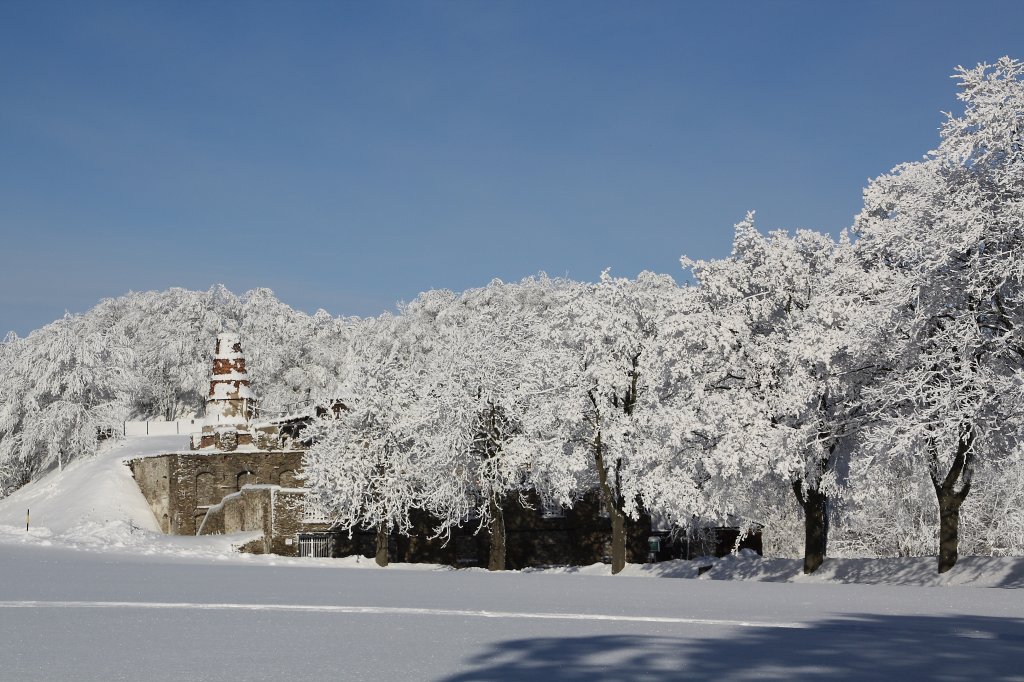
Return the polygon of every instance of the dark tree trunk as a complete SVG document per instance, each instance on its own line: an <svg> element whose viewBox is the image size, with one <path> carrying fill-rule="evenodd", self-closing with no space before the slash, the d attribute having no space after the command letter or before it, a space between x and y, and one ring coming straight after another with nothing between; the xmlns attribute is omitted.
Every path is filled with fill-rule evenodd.
<svg viewBox="0 0 1024 682"><path fill-rule="evenodd" d="M619 508L617 504L617 496L608 478L608 474L604 464L603 448L599 433L594 443L595 464L597 469L602 501L611 520L611 560L612 574L614 575L622 571L625 566L625 515Z"/></svg>
<svg viewBox="0 0 1024 682"><path fill-rule="evenodd" d="M612 575L616 574L620 572L624 569L626 561L625 532L625 514L614 508L611 512L612 538L611 559Z"/></svg>
<svg viewBox="0 0 1024 682"><path fill-rule="evenodd" d="M958 557L958 533L960 510L962 499L955 493L948 493L940 487L936 487L940 516L939 555L938 560L938 573L943 573L950 570L956 564Z"/></svg>
<svg viewBox="0 0 1024 682"><path fill-rule="evenodd" d="M500 571L505 570L506 562L506 541L505 524L502 507L492 494L489 502L490 510L490 521L489 525L490 545L488 571Z"/></svg>
<svg viewBox="0 0 1024 682"><path fill-rule="evenodd" d="M376 538L376 553L375 560L378 565L382 567L388 566L389 560L389 529L387 523L382 523L378 526Z"/></svg>
<svg viewBox="0 0 1024 682"><path fill-rule="evenodd" d="M607 512L611 521L611 567L613 575L620 573L626 565L626 516L622 509L623 506L619 475L622 464L621 458L615 462L615 481L609 480L600 428L600 408L595 393L591 391L588 396L594 408L594 423L596 427L596 435L592 445L601 495ZM630 358L630 384L622 395L613 395L610 400L613 407L629 417L633 416L639 392L639 352Z"/></svg>
<svg viewBox="0 0 1024 682"><path fill-rule="evenodd" d="M822 564L826 555L827 545L827 495L821 492L819 488L809 486L803 481L793 481L793 487L796 497L804 512L805 518L805 547L803 572L809 575L816 571Z"/></svg>
<svg viewBox="0 0 1024 682"><path fill-rule="evenodd" d="M939 507L940 523L938 573L943 573L951 570L958 560L958 539L960 508L970 491L973 471L974 450L973 445L975 434L972 425L963 425L957 445L957 451L949 470L944 478L940 479L934 467L938 461L935 440L930 441L928 446L933 465L931 476ZM960 490L955 489L958 481L962 484Z"/></svg>

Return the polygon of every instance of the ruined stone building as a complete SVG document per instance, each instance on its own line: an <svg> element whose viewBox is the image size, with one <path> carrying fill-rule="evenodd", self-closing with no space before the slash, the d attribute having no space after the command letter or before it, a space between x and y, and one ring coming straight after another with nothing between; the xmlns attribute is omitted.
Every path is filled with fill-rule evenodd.
<svg viewBox="0 0 1024 682"><path fill-rule="evenodd" d="M192 434L190 450L136 459L129 463L133 474L165 534L187 535L257 531L263 535L242 549L259 553L298 554L300 534L326 531L328 525L303 513L305 492L297 478L303 451L297 434L308 415L289 415L261 422L256 413L256 397L251 388L239 337L233 334L221 334L217 337L205 418L200 432Z"/></svg>
<svg viewBox="0 0 1024 682"><path fill-rule="evenodd" d="M135 459L128 464L164 533L181 535L256 532L260 535L243 546L243 551L289 555L340 556L358 553L373 557L375 534L371 531L351 534L332 529L330 524L307 510L300 476L303 452L302 429L314 417L311 412L261 419L250 384L239 336L221 333L217 338L206 411L201 430L191 436L191 450ZM548 564L591 564L606 558L610 526L596 499L586 498L570 509L548 509L535 499L532 509L511 501L505 510L507 567L514 568ZM459 566L487 565L488 535L471 522L456 531L448 543L430 539L431 520L421 513L415 525L423 532L391 538L390 554L393 561L444 563ZM648 555L649 518L629 523L627 560L644 561Z"/></svg>

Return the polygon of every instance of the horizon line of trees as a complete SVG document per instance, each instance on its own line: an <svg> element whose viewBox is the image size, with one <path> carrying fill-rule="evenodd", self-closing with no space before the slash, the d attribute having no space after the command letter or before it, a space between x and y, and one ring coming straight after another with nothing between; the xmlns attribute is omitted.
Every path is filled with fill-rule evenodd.
<svg viewBox="0 0 1024 682"><path fill-rule="evenodd" d="M7 489L95 449L96 427L132 415L184 415L201 405L213 335L225 329L240 331L257 390L270 405L303 399L343 400L348 410L316 420L304 465L311 500L341 528L410 533L410 512L424 509L437 520L437 537L469 521L491 536L490 568L504 568L502 505L533 492L546 503L568 506L596 490L611 520L613 573L625 565L625 521L647 510L685 529L710 518L764 525L766 554L803 555L805 573L815 571L828 553L885 556L937 553L940 573L953 567L960 552L1015 555L1024 552L1024 460L1021 442L1024 360L1024 63L1005 57L994 64L956 70L964 112L945 116L938 148L871 181L854 225L838 239L810 230L757 232L752 212L736 226L731 256L714 261L680 260L691 279L680 286L669 276L646 272L633 279L603 275L593 283L541 276L464 291L427 291L392 315L361 319L298 313L260 289L238 298L225 290L149 292L105 301L85 315L66 317L22 339L10 336L0 347L0 471Z"/></svg>

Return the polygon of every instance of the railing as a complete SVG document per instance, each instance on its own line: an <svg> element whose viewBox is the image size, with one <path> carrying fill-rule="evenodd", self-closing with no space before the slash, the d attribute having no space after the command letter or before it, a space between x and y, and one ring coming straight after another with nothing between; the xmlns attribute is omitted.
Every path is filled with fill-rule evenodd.
<svg viewBox="0 0 1024 682"><path fill-rule="evenodd" d="M304 409L309 408L315 405L316 401L312 399L308 399L286 404L279 409L273 410L257 406L255 410L256 417L263 418L279 418L295 414L299 414Z"/></svg>
<svg viewBox="0 0 1024 682"><path fill-rule="evenodd" d="M123 421L122 433L126 436L152 436L175 435L187 435L201 431L204 425L213 423L238 424L241 418L220 415L172 421Z"/></svg>
<svg viewBox="0 0 1024 682"><path fill-rule="evenodd" d="M149 436L182 435L190 434L201 429L205 419L196 419L165 421L123 421L123 436Z"/></svg>

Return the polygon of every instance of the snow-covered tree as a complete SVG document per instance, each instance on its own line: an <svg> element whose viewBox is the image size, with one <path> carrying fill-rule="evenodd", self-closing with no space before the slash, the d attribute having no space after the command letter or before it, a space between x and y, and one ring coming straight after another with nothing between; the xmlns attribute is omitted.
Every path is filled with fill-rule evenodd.
<svg viewBox="0 0 1024 682"><path fill-rule="evenodd" d="M836 465L841 446L855 428L858 386L871 367L862 365L862 350L870 344L870 325L864 323L868 308L862 274L845 239L838 244L826 235L802 229L792 235L780 230L763 237L754 227L752 213L744 221L737 223L732 256L722 260L694 262L684 258L683 265L692 269L704 307L690 321L699 325L705 340L702 348L688 350L696 362L699 409L696 420L709 447L706 468L725 496L735 495L735 486L722 484L740 475L770 485L769 477L780 474L790 485L805 516L805 573L818 569L826 553L830 498L838 493ZM737 503L735 499L716 506L726 508ZM749 514L758 504L752 500Z"/></svg>
<svg viewBox="0 0 1024 682"><path fill-rule="evenodd" d="M554 319L555 332L572 358L571 368L576 375L562 396L557 397L564 426L567 459L581 475L582 487L597 490L612 525L611 546L612 573L619 573L625 566L626 520L644 514L644 495L649 473L662 455L666 440L663 421L654 418L668 393L674 390L663 355L658 350L659 327L676 304L680 291L670 276L644 272L634 280L615 278L605 271L597 284L579 284Z"/></svg>
<svg viewBox="0 0 1024 682"><path fill-rule="evenodd" d="M393 531L408 533L412 525L409 513L422 506L427 472L423 467L422 441L412 436L419 431L424 414L416 393L415 352L407 317L386 314L378 318L369 318L358 323L352 333L347 375L339 388L345 408L337 411L328 408L313 424L307 434L314 442L303 458L305 484L310 490L307 503L330 519L336 527L351 531L366 528L376 529L376 561L381 567L388 564L388 541Z"/></svg>
<svg viewBox="0 0 1024 682"><path fill-rule="evenodd" d="M175 288L161 292L139 292L104 301L82 315L69 315L20 339L12 335L0 345L0 450L0 496L54 466L95 451L99 436L117 435L124 419L174 419L202 411L208 387L213 340L218 332L242 330L245 349L256 357L254 378L259 390L265 392L272 407L298 396L326 397L342 371L349 321L318 312L313 317L280 303L268 290L256 290L239 298L220 285L204 293Z"/></svg>
<svg viewBox="0 0 1024 682"><path fill-rule="evenodd" d="M420 435L428 441L433 467L449 477L446 485L433 486L429 506L445 527L460 525L472 517L481 529L486 528L490 539L489 569L503 571L505 564L504 506L513 499L525 504L524 493L532 488L545 498L567 498L570 492L556 487L566 479L556 474L552 459L561 456L561 445L554 436L554 417L548 396L565 389L565 363L557 356L562 347L552 343L549 333L551 313L567 283L542 277L509 284L496 280L485 287L466 291L459 296L427 294L403 311L433 330L432 347L421 390L433 415Z"/></svg>
<svg viewBox="0 0 1024 682"><path fill-rule="evenodd" d="M116 428L130 411L131 396L137 386L131 373L132 355L127 340L115 331L90 327L83 318L68 315L23 339L10 339L5 343L4 366L5 381L0 398L3 402L0 420L0 459L6 462L11 478L4 487L21 485L43 471L95 450L99 433Z"/></svg>
<svg viewBox="0 0 1024 682"><path fill-rule="evenodd" d="M856 223L860 250L867 263L892 277L888 303L895 314L890 336L877 347L892 370L872 394L879 407L880 421L870 433L874 450L900 457L921 458L927 467L939 507L939 573L949 570L957 561L960 509L975 483L974 472L980 462L1019 456L1024 375L1024 104L1024 63L1005 57L994 64L956 70L965 109L962 116L948 115L941 129L941 144L921 161L905 164L874 180L865 191L865 206Z"/></svg>
<svg viewBox="0 0 1024 682"><path fill-rule="evenodd" d="M312 316L294 309L277 299L269 289L255 289L245 294L241 303L239 330L253 379L253 387L260 400L261 412L270 415L278 412L308 408L311 404L332 399L345 372L348 329L352 321L344 318L334 318L321 309Z"/></svg>

